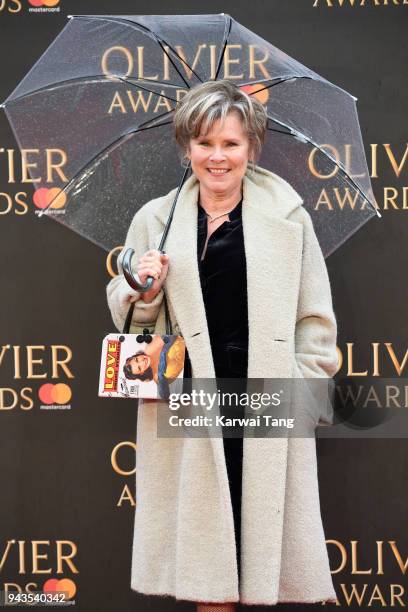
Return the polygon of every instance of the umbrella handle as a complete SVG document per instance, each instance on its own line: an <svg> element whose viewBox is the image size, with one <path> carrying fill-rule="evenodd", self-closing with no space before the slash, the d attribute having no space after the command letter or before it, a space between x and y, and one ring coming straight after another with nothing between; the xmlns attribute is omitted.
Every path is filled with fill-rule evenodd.
<svg viewBox="0 0 408 612"><path fill-rule="evenodd" d="M154 277L150 276L147 278L145 284L140 283L136 278L131 268L131 261L134 253L134 249L128 248L124 253L121 264L122 262L123 273L126 280L131 287L136 291L144 293L150 289L154 281Z"/></svg>

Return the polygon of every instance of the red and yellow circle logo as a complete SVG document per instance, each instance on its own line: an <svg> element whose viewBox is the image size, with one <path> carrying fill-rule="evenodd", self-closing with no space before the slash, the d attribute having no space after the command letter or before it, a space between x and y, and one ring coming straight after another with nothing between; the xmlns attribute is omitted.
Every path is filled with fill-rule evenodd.
<svg viewBox="0 0 408 612"><path fill-rule="evenodd" d="M251 84L240 86L243 91L249 95L253 95L260 102L264 105L266 105L269 97L269 90L264 88L264 84L260 83L258 84Z"/></svg>
<svg viewBox="0 0 408 612"><path fill-rule="evenodd" d="M67 198L66 197L66 193L62 190L58 188L40 188L36 190L33 196L33 201L36 207L40 209L43 209L49 206L51 202L53 202L49 209L59 209L65 206Z"/></svg>
<svg viewBox="0 0 408 612"><path fill-rule="evenodd" d="M48 7L53 7L57 5L57 3L58 5L60 0L29 0L29 4L34 7L39 7L43 6Z"/></svg>
<svg viewBox="0 0 408 612"><path fill-rule="evenodd" d="M72 396L72 392L70 388L67 384L63 383L51 384L53 383L45 383L39 388L38 393L40 401L44 404L50 405L51 404L65 404L69 402Z"/></svg>
<svg viewBox="0 0 408 612"><path fill-rule="evenodd" d="M53 578L46 581L43 586L43 592L45 593L64 592L68 593L67 596L68 599L72 599L76 593L76 586L74 582L70 579L66 578L60 579Z"/></svg>

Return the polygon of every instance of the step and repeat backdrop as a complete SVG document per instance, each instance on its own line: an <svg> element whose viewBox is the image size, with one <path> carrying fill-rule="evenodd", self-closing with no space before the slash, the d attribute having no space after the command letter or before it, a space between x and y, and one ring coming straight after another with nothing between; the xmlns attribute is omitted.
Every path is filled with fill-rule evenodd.
<svg viewBox="0 0 408 612"><path fill-rule="evenodd" d="M321 507L331 569L340 607L351 608L408 606L408 556L407 515L408 451L404 419L408 409L407 281L408 241L408 89L407 56L408 0L239 0L182 2L126 0L0 0L0 102L6 99L64 27L70 14L207 14L225 12L252 31L357 98L357 106L369 172L381 217L374 217L327 258L338 325L339 368L335 380L341 387L340 414L350 419L350 435L337 437L316 431ZM97 398L101 343L106 334L116 330L106 303L106 285L117 272L116 260L121 244L108 251L38 212L49 202L69 152L54 140L42 149L29 146L21 152L5 113L0 108L0 253L1 261L0 346L0 592L68 591L70 604L83 611L194 610L194 603L140 595L130 588L132 534L137 498L135 483L137 401ZM334 211L353 204L337 193L325 193L315 204ZM399 411L400 427L375 435L376 426ZM115 99L111 114L131 113L133 104ZM32 123L45 119L42 109L33 105ZM34 190L36 171L48 188ZM359 417L353 420L353 403L359 403ZM86 138L78 140L78 146L85 146Z"/></svg>

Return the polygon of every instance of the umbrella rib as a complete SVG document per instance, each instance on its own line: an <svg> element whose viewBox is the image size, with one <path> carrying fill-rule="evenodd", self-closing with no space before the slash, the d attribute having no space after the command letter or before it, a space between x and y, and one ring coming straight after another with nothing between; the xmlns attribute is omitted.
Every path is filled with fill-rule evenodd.
<svg viewBox="0 0 408 612"><path fill-rule="evenodd" d="M158 117L149 120L141 124L137 127L129 130L115 139L105 147L98 152L94 157L78 170L75 174L64 187L61 191L66 192L70 187L78 178L80 176L87 171L101 159L105 155L121 144L126 140L132 137L137 133L142 131L156 127L160 127L171 124L173 121L164 122L160 122L160 119L168 115L173 112L173 110L164 113ZM49 204L38 213L38 218L44 215L52 205L55 199L60 196L60 191L52 200Z"/></svg>
<svg viewBox="0 0 408 612"><path fill-rule="evenodd" d="M101 20L116 23L122 23L131 27L135 28L139 27L151 35L158 43L164 52L187 87L190 89L189 85L175 63L174 63L172 58L164 48L162 43L164 43L174 54L197 78L200 82L204 82L189 64L182 58L180 56L168 42L160 37L153 31L149 28L137 22L121 18L114 18L114 19L102 16L78 15L72 15L71 17L82 18L86 18L94 20Z"/></svg>
<svg viewBox="0 0 408 612"><path fill-rule="evenodd" d="M137 86L156 95L166 98L175 102L177 102L177 100L161 93L160 94L151 89L138 85L128 78L117 75L110 77L102 75L87 75L82 77L76 77L71 79L67 79L55 84L44 86L35 90L33 90L28 93L16 97L9 101L8 105L13 102L19 101L32 95L46 91L50 91L54 89L68 85L83 82L84 84L93 82L91 81L111 82L118 78L121 81L137 87ZM169 84L160 81L156 81L153 83L167 87L178 87L177 85ZM135 81L139 81L148 83L152 82L147 79L132 79ZM0 105L0 106L1 107L6 106L6 102Z"/></svg>
<svg viewBox="0 0 408 612"><path fill-rule="evenodd" d="M378 217L382 216L378 210L366 196L362 190L349 174L348 172L341 162L337 160L333 157L318 144L316 143L310 138L299 131L294 129L287 124L279 120L272 117L268 114L269 119L282 126L287 128L290 132L285 132L268 127L266 128L270 131L275 131L307 142L318 149L327 157L346 175L348 180L352 183L365 201L369 203L376 213Z"/></svg>
<svg viewBox="0 0 408 612"><path fill-rule="evenodd" d="M281 76L274 79L261 79L257 81L249 81L241 86L260 84L272 80L277 82L272 83L269 85L249 94L249 95L253 95L259 92L269 88L291 80L300 79L308 79L322 83L330 86L335 88L351 97L356 101L357 98L342 88L335 84L323 78L317 78L313 76L307 75L300 75L292 74L294 75Z"/></svg>
<svg viewBox="0 0 408 612"><path fill-rule="evenodd" d="M230 33L231 31L232 23L232 19L230 15L225 15L226 19L225 21L224 34L224 38L222 51L220 56L214 80L218 80L218 75L220 70L225 53L225 51L229 38Z"/></svg>
<svg viewBox="0 0 408 612"><path fill-rule="evenodd" d="M345 174L366 202L369 203L376 213L378 217L382 217L378 210L366 196L362 190L349 174L341 161L336 160L336 159L310 138L303 133L293 128L284 122L272 117L268 113L268 118L289 130L288 136L289 135L305 140L317 148L335 164L339 167L341 171ZM250 93L249 95L254 95L259 92L269 88L273 87L289 80L301 78L316 80L314 77L303 75L294 75L285 77L263 88ZM267 129L273 131L277 131L279 130L274 130L268 127ZM330 83L330 86L337 87L336 85ZM346 91L341 88L340 87L341 91Z"/></svg>

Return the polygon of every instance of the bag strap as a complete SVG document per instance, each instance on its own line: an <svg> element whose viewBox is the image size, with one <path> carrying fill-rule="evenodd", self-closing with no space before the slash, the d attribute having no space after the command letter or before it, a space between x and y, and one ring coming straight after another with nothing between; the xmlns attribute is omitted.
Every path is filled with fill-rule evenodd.
<svg viewBox="0 0 408 612"><path fill-rule="evenodd" d="M163 287L163 297L165 310L166 332L167 335L173 335L171 320L170 318L166 294ZM122 334L126 334L130 333L130 328L133 315L134 308L135 302L131 302L126 318L123 329Z"/></svg>

